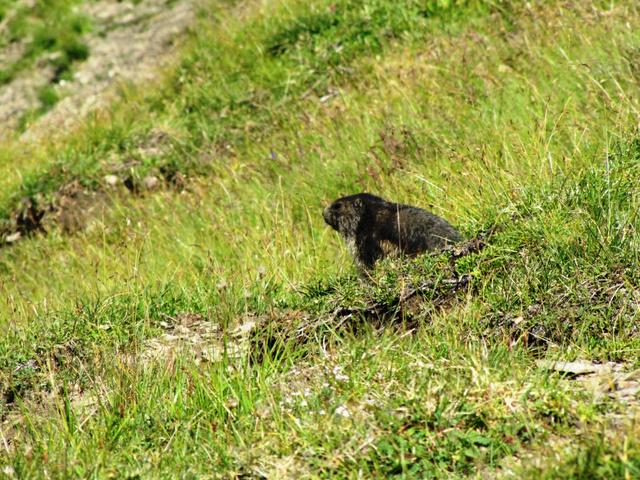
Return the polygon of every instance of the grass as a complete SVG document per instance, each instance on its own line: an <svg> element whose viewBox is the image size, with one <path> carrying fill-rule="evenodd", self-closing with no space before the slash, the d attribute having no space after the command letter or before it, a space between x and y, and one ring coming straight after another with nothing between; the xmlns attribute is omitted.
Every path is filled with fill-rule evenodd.
<svg viewBox="0 0 640 480"><path fill-rule="evenodd" d="M70 234L55 224L0 251L0 381L4 398L0 464L17 478L52 476L107 477L218 476L451 478L514 475L518 478L631 478L638 473L637 402L624 403L536 365L539 357L622 362L630 373L638 368L638 185L637 96L638 13L633 2L593 3L566 10L561 3L408 2L404 7L382 0L357 2L276 2L242 5L216 4L199 23L178 64L154 91L129 89L112 109L96 114L67 138L31 147L36 155L1 160L0 172L19 171L5 180L0 209L6 221L25 195L43 205L74 180L108 200L82 231ZM450 219L470 238L494 228L482 250L456 259L450 252L381 264L371 282L358 281L343 245L321 221L323 203L359 189L427 208ZM137 193L103 185L107 173L138 186ZM164 188L146 192L141 185L146 175L158 175ZM250 341L241 339L236 328L250 320L257 323ZM398 301L407 288L424 285L411 305ZM468 278L463 288L452 289L448 280ZM166 339L182 335L188 338L185 347ZM304 338L295 337L296 328L311 324ZM171 183L177 172L187 178L186 185Z"/></svg>

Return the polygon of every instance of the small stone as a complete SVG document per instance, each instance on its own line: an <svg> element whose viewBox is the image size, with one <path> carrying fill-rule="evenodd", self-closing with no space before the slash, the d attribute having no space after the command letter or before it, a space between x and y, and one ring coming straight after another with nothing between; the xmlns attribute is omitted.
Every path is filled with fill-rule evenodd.
<svg viewBox="0 0 640 480"><path fill-rule="evenodd" d="M345 405L341 405L337 407L335 411L335 414L341 416L345 418L349 418L351 415L351 414Z"/></svg>
<svg viewBox="0 0 640 480"><path fill-rule="evenodd" d="M13 243L17 241L21 238L21 232L17 231L9 235L5 238L5 242L8 243Z"/></svg>
<svg viewBox="0 0 640 480"><path fill-rule="evenodd" d="M266 405L262 404L256 407L255 412L256 416L259 418L263 419L268 418L271 414L270 408Z"/></svg>
<svg viewBox="0 0 640 480"><path fill-rule="evenodd" d="M116 186L119 182L119 178L115 175L107 175L104 177L104 181L108 186L112 187Z"/></svg>
<svg viewBox="0 0 640 480"><path fill-rule="evenodd" d="M349 380L349 377L343 373L341 367L336 365L333 369L333 374L335 379L340 382L345 382Z"/></svg>
<svg viewBox="0 0 640 480"><path fill-rule="evenodd" d="M614 396L620 398L633 398L637 396L640 391L640 385L635 385L637 386L633 386L625 388L615 391Z"/></svg>
<svg viewBox="0 0 640 480"><path fill-rule="evenodd" d="M587 360L577 360L569 362L559 361L539 360L537 363L538 367L549 370L553 370L562 373L566 373L576 375L582 375L592 373L602 374L611 372L616 365L612 362L601 364L597 364Z"/></svg>
<svg viewBox="0 0 640 480"><path fill-rule="evenodd" d="M233 330L232 335L235 337L245 337L255 329L256 322L252 320L249 320L239 325Z"/></svg>
<svg viewBox="0 0 640 480"><path fill-rule="evenodd" d="M527 307L527 313L532 316L538 315L539 314L541 310L541 306L538 304L533 304Z"/></svg>
<svg viewBox="0 0 640 480"><path fill-rule="evenodd" d="M143 184L144 188L148 190L152 190L156 189L159 185L159 180L156 176L152 175L147 175L149 176L145 176L143 180Z"/></svg>
<svg viewBox="0 0 640 480"><path fill-rule="evenodd" d="M20 363L15 367L14 373L17 373L25 369L35 369L37 368L37 364L35 360L31 359L25 362L21 363Z"/></svg>

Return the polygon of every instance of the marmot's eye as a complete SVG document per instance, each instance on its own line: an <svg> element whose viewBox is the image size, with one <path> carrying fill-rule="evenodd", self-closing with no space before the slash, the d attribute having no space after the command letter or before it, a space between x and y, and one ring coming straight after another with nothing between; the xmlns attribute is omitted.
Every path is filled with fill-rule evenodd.
<svg viewBox="0 0 640 480"><path fill-rule="evenodd" d="M333 209L331 210L339 210L341 208L341 204L333 204L331 208Z"/></svg>

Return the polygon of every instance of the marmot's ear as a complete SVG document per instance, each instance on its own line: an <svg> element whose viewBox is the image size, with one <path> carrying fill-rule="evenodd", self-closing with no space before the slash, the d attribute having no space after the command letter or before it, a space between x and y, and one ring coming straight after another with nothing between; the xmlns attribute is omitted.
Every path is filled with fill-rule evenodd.
<svg viewBox="0 0 640 480"><path fill-rule="evenodd" d="M357 208L362 208L363 206L363 202L361 198L356 198L354 201L354 206Z"/></svg>

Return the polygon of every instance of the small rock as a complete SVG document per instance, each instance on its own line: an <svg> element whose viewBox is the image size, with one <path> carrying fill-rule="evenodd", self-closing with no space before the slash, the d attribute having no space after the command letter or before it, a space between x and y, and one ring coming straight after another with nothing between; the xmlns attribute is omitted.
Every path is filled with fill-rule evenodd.
<svg viewBox="0 0 640 480"><path fill-rule="evenodd" d="M591 362L581 362L583 361L567 362L539 361L537 363L540 368L566 373L570 373L578 375L597 372L596 370Z"/></svg>
<svg viewBox="0 0 640 480"><path fill-rule="evenodd" d="M263 419L267 418L271 415L271 411L269 407L265 404L261 404L256 407L255 412L256 416L261 419Z"/></svg>
<svg viewBox="0 0 640 480"><path fill-rule="evenodd" d="M337 407L335 411L335 414L341 416L345 418L349 418L351 415L351 414L345 405L341 405Z"/></svg>
<svg viewBox="0 0 640 480"><path fill-rule="evenodd" d="M8 478L13 478L15 474L15 471L13 467L6 465L8 466L3 467L2 471L4 475Z"/></svg>
<svg viewBox="0 0 640 480"><path fill-rule="evenodd" d="M626 380L621 380L617 382L617 386L618 390L635 389L637 388L639 392L640 390L640 382L633 380L630 381Z"/></svg>
<svg viewBox="0 0 640 480"><path fill-rule="evenodd" d="M541 306L538 304L533 304L527 307L527 313L532 316L538 315L539 314L541 310Z"/></svg>
<svg viewBox="0 0 640 480"><path fill-rule="evenodd" d="M580 383L586 390L592 394L595 401L600 401L615 388L615 380L609 375L591 374L580 377Z"/></svg>
<svg viewBox="0 0 640 480"><path fill-rule="evenodd" d="M254 330L256 326L256 322L252 320L249 320L239 325L231 332L234 337L245 337Z"/></svg>
<svg viewBox="0 0 640 480"><path fill-rule="evenodd" d="M180 312L176 314L175 321L180 324L187 327L192 327L196 326L200 324L206 320L203 316L197 313L190 312ZM216 326L211 326L214 328Z"/></svg>
<svg viewBox="0 0 640 480"><path fill-rule="evenodd" d="M585 360L578 360L571 362L541 360L537 362L538 367L563 373L567 373L575 375L582 375L592 373L604 373L617 370L615 363L611 362L604 364L598 364Z"/></svg>
<svg viewBox="0 0 640 480"><path fill-rule="evenodd" d="M618 389L620 390L615 391L614 396L620 398L627 398L632 399L636 397L640 391L640 385L636 385L634 386L630 386L626 388Z"/></svg>
<svg viewBox="0 0 640 480"><path fill-rule="evenodd" d="M145 189L149 190L153 190L157 188L159 185L159 180L156 176L152 175L149 175L143 178L143 185Z"/></svg>
<svg viewBox="0 0 640 480"><path fill-rule="evenodd" d="M105 183L106 184L111 187L112 187L116 186L119 182L119 178L115 175L106 175L103 179Z"/></svg>
<svg viewBox="0 0 640 480"><path fill-rule="evenodd" d="M17 373L25 369L35 369L37 368L37 364L35 360L31 359L27 361L22 363L19 363L14 370L14 373Z"/></svg>
<svg viewBox="0 0 640 480"><path fill-rule="evenodd" d="M21 238L21 232L17 231L9 235L5 238L5 242L8 243L13 243L17 241Z"/></svg>
<svg viewBox="0 0 640 480"><path fill-rule="evenodd" d="M344 382L348 381L349 377L343 373L341 367L336 365L333 369L333 373L334 377L337 381Z"/></svg>

